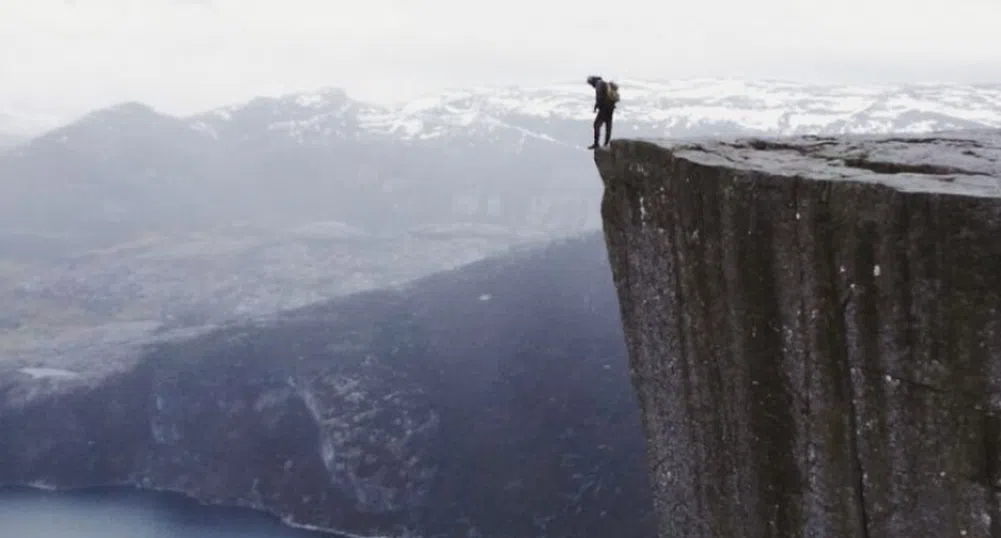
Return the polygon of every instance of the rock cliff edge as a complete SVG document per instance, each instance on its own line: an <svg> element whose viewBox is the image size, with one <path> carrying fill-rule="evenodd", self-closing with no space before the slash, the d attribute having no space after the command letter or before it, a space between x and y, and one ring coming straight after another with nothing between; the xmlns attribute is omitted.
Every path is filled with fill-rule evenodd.
<svg viewBox="0 0 1001 538"><path fill-rule="evenodd" d="M829 138L810 137L716 141L616 141L594 156L605 186L602 211L606 243L620 305L634 384L642 410L660 537L842 536L846 537L1001 536L1001 181L1001 133L968 132L917 136Z"/></svg>

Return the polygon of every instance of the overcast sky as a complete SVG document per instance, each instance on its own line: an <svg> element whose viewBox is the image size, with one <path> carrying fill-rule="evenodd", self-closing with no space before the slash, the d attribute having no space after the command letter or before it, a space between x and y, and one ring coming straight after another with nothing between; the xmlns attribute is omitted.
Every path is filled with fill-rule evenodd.
<svg viewBox="0 0 1001 538"><path fill-rule="evenodd" d="M607 0L0 0L0 110L20 114L50 113L65 116L124 100L142 100L165 112L183 114L247 98L326 86L342 86L355 98L379 101L401 99L443 87L476 84L576 81L593 72L620 78L661 78L699 76L769 77L831 82L891 82L913 80L1001 81L1001 0L989 0Z"/></svg>

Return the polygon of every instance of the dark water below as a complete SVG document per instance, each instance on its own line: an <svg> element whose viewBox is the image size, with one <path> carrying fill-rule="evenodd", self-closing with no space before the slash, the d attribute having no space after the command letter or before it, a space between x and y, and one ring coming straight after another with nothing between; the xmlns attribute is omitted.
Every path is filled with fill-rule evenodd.
<svg viewBox="0 0 1001 538"><path fill-rule="evenodd" d="M289 528L273 517L247 509L202 506L191 500L175 494L146 492L121 488L59 493L19 488L0 488L0 538L338 538L334 535Z"/></svg>

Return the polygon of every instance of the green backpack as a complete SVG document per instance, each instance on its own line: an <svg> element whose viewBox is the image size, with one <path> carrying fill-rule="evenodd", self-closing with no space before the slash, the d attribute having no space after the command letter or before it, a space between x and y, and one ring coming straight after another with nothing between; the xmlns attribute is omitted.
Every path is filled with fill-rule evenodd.
<svg viewBox="0 0 1001 538"><path fill-rule="evenodd" d="M619 97L618 86L615 82L609 81L606 84L606 95L609 102L616 105L619 101Z"/></svg>

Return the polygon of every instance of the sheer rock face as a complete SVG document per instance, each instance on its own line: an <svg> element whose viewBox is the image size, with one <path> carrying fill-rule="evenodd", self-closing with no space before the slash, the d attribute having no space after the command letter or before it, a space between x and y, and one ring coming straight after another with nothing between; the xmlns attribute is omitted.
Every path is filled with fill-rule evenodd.
<svg viewBox="0 0 1001 538"><path fill-rule="evenodd" d="M634 384L642 410L660 537L840 536L844 537L1001 536L1001 264L1001 134L973 132L919 137L741 139L724 142L619 140L594 155L606 189L601 207L608 253L619 298Z"/></svg>

